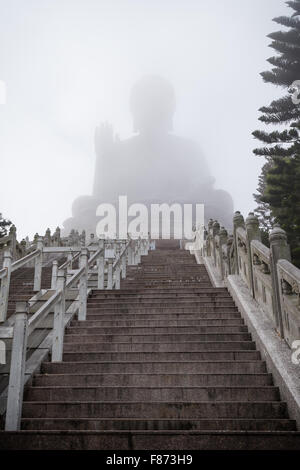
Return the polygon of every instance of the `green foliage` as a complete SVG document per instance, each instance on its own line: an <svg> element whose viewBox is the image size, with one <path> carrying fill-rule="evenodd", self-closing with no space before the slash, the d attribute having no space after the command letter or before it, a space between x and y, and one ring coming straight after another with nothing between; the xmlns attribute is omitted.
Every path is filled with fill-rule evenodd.
<svg viewBox="0 0 300 470"><path fill-rule="evenodd" d="M265 157L266 161L259 178L259 184L254 198L258 205L255 212L259 217L263 240L267 240L268 233L273 223L277 221L287 233L292 252L292 259L295 264L300 267L300 133L300 105L295 105L291 98L291 86L293 82L300 79L300 0L286 2L293 11L290 17L280 17L273 19L276 23L284 27L284 30L271 33L268 37L272 40L270 47L275 51L277 55L268 59L273 68L261 74L264 81L268 83L272 83L285 89L284 96L274 101L270 105L260 108L261 115L259 120L266 125L280 126L280 129L268 131L264 130L256 130L252 135L262 143L262 147L254 149L254 154Z"/></svg>
<svg viewBox="0 0 300 470"><path fill-rule="evenodd" d="M0 238L1 238L7 235L8 231L8 230L12 224L12 222L2 217L2 213L0 213Z"/></svg>

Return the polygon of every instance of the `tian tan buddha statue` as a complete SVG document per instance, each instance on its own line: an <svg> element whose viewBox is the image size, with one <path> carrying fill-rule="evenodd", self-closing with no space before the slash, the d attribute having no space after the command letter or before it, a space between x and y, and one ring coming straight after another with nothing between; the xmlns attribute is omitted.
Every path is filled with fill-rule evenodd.
<svg viewBox="0 0 300 470"><path fill-rule="evenodd" d="M226 191L214 189L214 179L211 175L207 163L194 142L175 135L171 132L173 116L175 111L175 96L172 86L164 79L158 76L144 76L133 86L130 98L130 108L133 118L134 136L122 141L114 137L112 127L106 124L96 129L95 137L96 163L93 192L93 196L81 196L75 200L72 206L72 217L64 222L65 232L75 229L95 233L96 221L96 208L101 203L111 203L117 206L119 195L127 195L128 205L138 202L148 205L152 203L203 203L205 207L205 219L217 219L226 227L230 227L232 222L233 204L231 197Z"/></svg>

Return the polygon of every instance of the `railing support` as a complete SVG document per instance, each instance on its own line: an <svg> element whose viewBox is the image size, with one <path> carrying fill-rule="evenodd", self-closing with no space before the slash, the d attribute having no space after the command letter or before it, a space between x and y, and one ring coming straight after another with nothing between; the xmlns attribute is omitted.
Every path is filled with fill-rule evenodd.
<svg viewBox="0 0 300 470"><path fill-rule="evenodd" d="M7 272L6 276L2 278L1 282L0 295L0 322L4 322L6 320L9 292L10 284L11 270L12 258L12 254L10 250L6 250L4 254L4 257L3 268L6 268Z"/></svg>
<svg viewBox="0 0 300 470"><path fill-rule="evenodd" d="M65 304L65 273L63 269L59 269L57 277L56 289L61 292L61 297L58 303L55 304L54 311L53 333L52 354L52 362L62 361L63 353L64 326Z"/></svg>
<svg viewBox="0 0 300 470"><path fill-rule="evenodd" d="M236 211L234 215L233 222L233 236L234 250L236 262L235 270L236 270L235 274L239 274L239 259L238 255L237 236L237 229L240 227L244 228L245 224L244 223L244 219L240 212Z"/></svg>
<svg viewBox="0 0 300 470"><path fill-rule="evenodd" d="M107 289L109 289L109 290L113 288L113 260L112 258L108 258L108 274L107 285Z"/></svg>
<svg viewBox="0 0 300 470"><path fill-rule="evenodd" d="M56 288L57 277L58 269L58 261L56 260L54 260L52 264L52 268L51 283L51 290L55 290Z"/></svg>
<svg viewBox="0 0 300 470"><path fill-rule="evenodd" d="M270 253L271 271L272 285L274 293L274 304L276 327L281 336L284 337L284 331L282 314L281 303L281 297L280 292L282 288L279 282L277 270L277 263L279 259L285 259L289 261L291 260L290 246L287 243L287 237L285 231L281 229L278 225L275 225L269 236L270 244Z"/></svg>
<svg viewBox="0 0 300 470"><path fill-rule="evenodd" d="M82 248L80 258L80 268L84 267L85 271L83 275L81 276L79 284L79 303L78 320L82 321L86 320L87 304L87 285L88 271L88 267L87 263L88 259L87 249L86 248Z"/></svg>
<svg viewBox="0 0 300 470"><path fill-rule="evenodd" d="M38 256L37 256L35 260L34 277L34 285L33 290L36 292L40 291L41 287L42 270L43 254L43 239L39 238L37 242L37 248L40 252Z"/></svg>
<svg viewBox="0 0 300 470"><path fill-rule="evenodd" d="M105 264L105 260L104 253L100 255L97 261L97 267L98 277L97 281L98 289L104 289L104 276ZM104 240L100 239L99 242L99 249L104 249Z"/></svg>
<svg viewBox="0 0 300 470"><path fill-rule="evenodd" d="M12 348L11 363L9 380L7 406L6 414L5 429L7 431L16 431L20 429L22 410L24 383L24 379L26 359L27 339L27 330L28 326L27 313L27 305L25 302L17 303Z"/></svg>
<svg viewBox="0 0 300 470"><path fill-rule="evenodd" d="M253 275L252 256L251 241L256 240L261 241L261 236L259 226L259 219L255 216L253 212L250 212L245 222L245 226L247 237L247 246L248 264L249 276L250 288L253 298L255 298L254 281Z"/></svg>
<svg viewBox="0 0 300 470"><path fill-rule="evenodd" d="M126 251L123 255L121 262L121 265L122 279L125 279L126 277L127 260ZM124 246L125 248L125 243Z"/></svg>

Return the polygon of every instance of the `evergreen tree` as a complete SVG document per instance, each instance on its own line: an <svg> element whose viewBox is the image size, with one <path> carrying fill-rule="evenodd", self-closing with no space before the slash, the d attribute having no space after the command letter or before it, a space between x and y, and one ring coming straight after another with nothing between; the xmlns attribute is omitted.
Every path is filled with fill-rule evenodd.
<svg viewBox="0 0 300 470"><path fill-rule="evenodd" d="M272 41L270 45L278 54L267 60L274 68L261 74L265 82L274 84L281 87L285 90L285 95L267 106L260 108L261 115L259 119L263 124L272 126L272 130L268 132L264 130L258 130L253 133L254 137L261 141L263 146L254 150L254 154L265 157L266 161L259 180L258 193L253 196L258 204L256 211L260 219L263 232L267 232L274 221L278 222L287 233L292 250L293 262L300 267L300 227L299 222L300 210L300 104L295 104L292 97L297 97L300 91L294 83L300 79L300 0L286 2L293 11L291 17L278 17L273 20L285 28L285 30L272 33L268 36ZM280 126L277 130L275 126Z"/></svg>
<svg viewBox="0 0 300 470"><path fill-rule="evenodd" d="M8 220L3 218L1 212L0 214L0 238L1 238L7 235L9 227L12 225L11 221Z"/></svg>

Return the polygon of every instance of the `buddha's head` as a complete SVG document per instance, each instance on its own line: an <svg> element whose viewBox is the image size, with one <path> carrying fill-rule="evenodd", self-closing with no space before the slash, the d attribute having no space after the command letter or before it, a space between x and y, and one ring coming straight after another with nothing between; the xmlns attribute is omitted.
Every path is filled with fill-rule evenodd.
<svg viewBox="0 0 300 470"><path fill-rule="evenodd" d="M146 75L136 82L132 89L130 99L130 109L133 115L134 131L143 134L157 134L166 133L172 129L172 125L173 115L175 111L175 94L172 85L165 79L159 76L153 75Z"/></svg>

